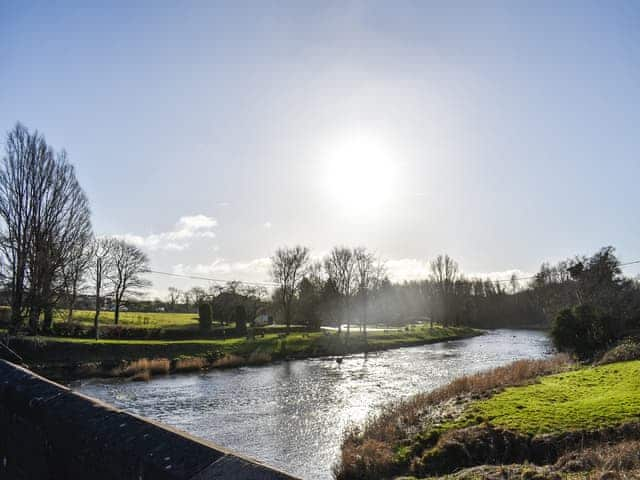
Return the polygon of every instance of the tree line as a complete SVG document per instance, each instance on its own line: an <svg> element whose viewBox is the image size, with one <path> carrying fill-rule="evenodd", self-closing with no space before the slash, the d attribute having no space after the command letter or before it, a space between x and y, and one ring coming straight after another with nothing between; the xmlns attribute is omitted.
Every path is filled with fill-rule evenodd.
<svg viewBox="0 0 640 480"><path fill-rule="evenodd" d="M461 273L458 263L447 255L439 255L431 261L424 280L392 283L387 276L384 261L364 248L335 247L322 261L312 261L308 248L297 246L278 249L272 257L272 279L277 285L272 297L274 306L280 311L285 324L300 323L316 329L323 325L334 325L340 330L345 323L348 332L354 323L365 333L367 324L400 325L416 320L445 325L465 325L482 328L515 327L550 327L562 310L588 304L609 318L610 329L614 338L640 326L640 288L637 280L624 277L613 247L604 247L590 257L577 256L552 265L544 263L534 277L523 282L513 275L508 281L466 277Z"/></svg>
<svg viewBox="0 0 640 480"><path fill-rule="evenodd" d="M67 318L71 320L78 295L90 285L95 294L95 315L96 335L101 307L105 296L113 297L115 304L115 321L118 322L120 304L123 300L150 283L142 276L148 269L149 259L140 249L119 238L98 238L93 234L89 201L76 176L74 168L64 150L56 152L38 131L31 132L19 123L6 135L5 151L0 168L0 277L11 308L11 328L15 333L26 326L31 333L51 329L54 312L63 305L68 309Z"/></svg>

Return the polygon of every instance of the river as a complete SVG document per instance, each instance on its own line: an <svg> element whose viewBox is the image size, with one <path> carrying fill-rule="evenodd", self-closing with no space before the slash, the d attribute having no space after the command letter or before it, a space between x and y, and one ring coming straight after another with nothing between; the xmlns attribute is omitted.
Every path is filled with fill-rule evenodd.
<svg viewBox="0 0 640 480"><path fill-rule="evenodd" d="M485 335L464 340L390 350L373 354L347 356L340 365L333 359L313 359L282 362L264 366L212 371L204 373L158 377L147 383L94 379L75 383L72 387L78 391L134 413L157 420L287 471L304 479L323 480L332 478L331 468L337 459L342 432L352 422L359 423L385 403L440 386L461 375L501 365L520 358L534 358L548 355L552 349L545 333L536 330L491 330Z"/></svg>

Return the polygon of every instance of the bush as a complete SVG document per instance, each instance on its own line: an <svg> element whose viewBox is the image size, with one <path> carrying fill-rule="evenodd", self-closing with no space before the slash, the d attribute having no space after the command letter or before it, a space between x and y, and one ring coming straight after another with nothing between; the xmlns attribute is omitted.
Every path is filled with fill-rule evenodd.
<svg viewBox="0 0 640 480"><path fill-rule="evenodd" d="M573 308L562 310L552 323L551 336L557 350L571 352L582 358L592 358L595 353L608 347L615 339L613 320L609 317L601 314L589 305L581 305Z"/></svg>
<svg viewBox="0 0 640 480"><path fill-rule="evenodd" d="M11 308L6 306L0 306L0 325L9 325L11 318Z"/></svg>
<svg viewBox="0 0 640 480"><path fill-rule="evenodd" d="M200 303L198 306L199 321L200 329L203 331L210 331L212 324L212 311L210 303Z"/></svg>
<svg viewBox="0 0 640 480"><path fill-rule="evenodd" d="M244 306L238 305L235 309L232 317L235 322L236 328L236 335L243 336L247 334L247 315Z"/></svg>
<svg viewBox="0 0 640 480"><path fill-rule="evenodd" d="M597 364L606 364L625 361L636 360L640 359L640 343L631 339L626 339L605 353Z"/></svg>

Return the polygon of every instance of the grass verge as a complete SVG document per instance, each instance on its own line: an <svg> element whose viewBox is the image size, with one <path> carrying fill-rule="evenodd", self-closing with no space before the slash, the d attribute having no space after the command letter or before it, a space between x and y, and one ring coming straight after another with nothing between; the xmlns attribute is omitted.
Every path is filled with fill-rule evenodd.
<svg viewBox="0 0 640 480"><path fill-rule="evenodd" d="M566 432L573 430L589 430L614 426L630 421L640 420L640 361L631 361L586 368L566 373L543 377L535 384L519 388L510 388L486 400L477 402L470 406L461 421L461 427L481 423L489 423L494 426L532 435Z"/></svg>
<svg viewBox="0 0 640 480"><path fill-rule="evenodd" d="M212 361L231 355L241 357L244 363L259 364L278 359L339 355L445 341L479 335L481 331L465 327L447 327L435 326L431 329L425 326L401 330L369 332L367 344L361 332L353 332L349 335L330 332L293 333L288 335L276 334L266 334L262 337L246 338L187 340L101 340L49 337L20 337L11 340L11 345L24 359L26 363L45 374L59 378L74 378L77 365L88 364L101 364L107 366L120 365L122 361L130 362L146 358L161 358L176 359L181 357L202 358Z"/></svg>

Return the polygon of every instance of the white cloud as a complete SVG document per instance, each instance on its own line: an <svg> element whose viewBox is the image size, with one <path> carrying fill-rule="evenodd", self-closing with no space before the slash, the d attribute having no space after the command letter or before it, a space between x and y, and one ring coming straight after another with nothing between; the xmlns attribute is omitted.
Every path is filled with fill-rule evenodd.
<svg viewBox="0 0 640 480"><path fill-rule="evenodd" d="M270 280L269 273L271 265L271 261L269 257L264 257L242 262L230 262L222 258L214 259L211 263L190 265L178 264L173 266L173 273L183 275L190 275L210 277L225 280L235 280L259 282L265 282Z"/></svg>
<svg viewBox="0 0 640 480"><path fill-rule="evenodd" d="M272 228L272 223L268 221L263 224L264 229L265 228L268 229Z"/></svg>
<svg viewBox="0 0 640 480"><path fill-rule="evenodd" d="M388 275L391 280L395 282L418 280L427 279L430 273L429 261L411 258L405 258L403 259L389 260L385 263ZM519 269L512 269L510 270L487 272L462 272L466 278L477 278L508 281L514 273L517 278L526 278L532 276L533 273L523 271ZM521 283L526 282L524 279Z"/></svg>
<svg viewBox="0 0 640 480"><path fill-rule="evenodd" d="M385 263L386 269L390 280L394 282L408 281L426 279L429 274L429 261L410 258L403 258L405 259L387 260Z"/></svg>
<svg viewBox="0 0 640 480"><path fill-rule="evenodd" d="M184 216L179 219L173 230L144 236L129 233L114 236L125 240L137 246L151 251L162 250L171 250L178 251L186 249L190 246L190 241L197 238L214 238L215 234L212 230L217 226L217 222L214 218L200 214L189 216Z"/></svg>
<svg viewBox="0 0 640 480"><path fill-rule="evenodd" d="M252 282L269 282L271 262L269 256L245 261L229 261L220 257L209 263L188 265L184 264L178 264L173 266L172 272L176 274L199 276L223 280L236 280ZM392 282L399 282L428 279L430 272L429 261L415 258L387 259L385 263L388 276ZM516 269L502 271L484 272L460 272L467 278L476 278L508 281L513 273L518 278L530 277L531 273ZM312 255L313 260L321 260L325 254ZM524 285L526 280L519 282Z"/></svg>

